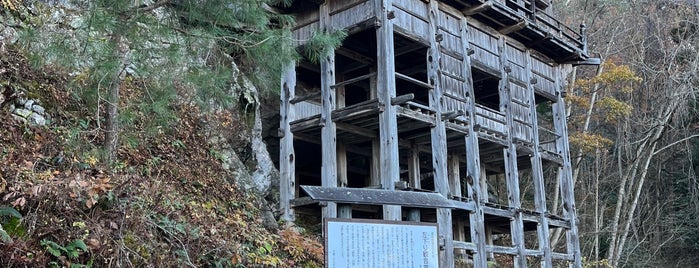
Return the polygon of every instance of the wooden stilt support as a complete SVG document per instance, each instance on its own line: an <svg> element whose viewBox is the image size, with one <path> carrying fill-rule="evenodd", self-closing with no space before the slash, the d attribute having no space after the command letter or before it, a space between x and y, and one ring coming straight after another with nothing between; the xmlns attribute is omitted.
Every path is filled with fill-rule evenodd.
<svg viewBox="0 0 699 268"><path fill-rule="evenodd" d="M296 197L295 180L295 171L294 136L290 129L290 123L295 117L294 106L291 102L295 95L296 77L295 66L292 62L286 65L281 82L282 88L281 87L280 128L283 134L280 143L280 209L282 214L281 219L290 223L295 220L294 213L289 202Z"/></svg>
<svg viewBox="0 0 699 268"><path fill-rule="evenodd" d="M566 121L566 112L564 100L560 93L563 89L562 84L562 71L560 66L556 68L556 74L557 100L554 104L553 111L555 132L562 137L557 141L557 145L563 158L563 169L560 178L560 185L561 197L563 208L563 215L570 223L571 228L566 231L567 249L567 253L573 257L572 267L582 267L581 256L577 226L576 212L574 192L574 185L572 177L572 169L570 155Z"/></svg>
<svg viewBox="0 0 699 268"><path fill-rule="evenodd" d="M447 172L447 155L446 132L444 121L441 120L441 115L442 109L441 105L442 95L442 90L440 86L440 79L438 74L440 58L439 44L436 38L439 21L439 2L430 0L428 16L430 49L429 47L427 57L428 86L432 88L429 93L429 105L436 113L436 119L435 126L431 128L432 161L434 172L434 180L435 190L439 193L448 198L451 191L449 185L449 180ZM437 220L440 239L445 244L440 248L439 255L440 267L447 268L454 267L454 256L453 237L452 214L451 209L440 209L437 209Z"/></svg>
<svg viewBox="0 0 699 268"><path fill-rule="evenodd" d="M469 218L470 224L470 234L472 242L476 247L474 254L474 268L488 268L487 260L486 237L483 207L487 201L487 192L483 193L482 190L481 165L479 150L478 134L474 129L474 124L467 124L469 134L465 137L466 177L468 196L475 202L475 208L471 213ZM476 115L475 106L473 76L471 70L471 54L467 53L471 51L468 34L469 28L468 21L464 18L461 22L460 33L462 41L462 52L464 56L464 64L466 68L463 68L462 73L465 80L464 86L465 86L464 92L468 92L468 106L467 115L471 122L475 122Z"/></svg>
<svg viewBox="0 0 699 268"><path fill-rule="evenodd" d="M420 166L420 160L419 156L420 150L418 145L412 142L410 148L409 163L408 161L409 184L411 188L417 189L421 189ZM408 221L412 221L419 222L421 219L420 209L409 209L407 217Z"/></svg>
<svg viewBox="0 0 699 268"><path fill-rule="evenodd" d="M509 74L506 68L502 68L499 88L500 98L500 111L504 112L507 119L508 133L506 141L507 145L503 150L505 166L507 188L508 190L508 206L515 210L514 215L510 225L512 241L517 253L514 263L517 268L522 267L526 267L526 260L524 238L524 229L519 184L517 161L517 152L516 145L513 140L514 126L514 121L512 107L512 97L510 93ZM498 43L498 48L501 66L507 66L508 62L507 55L505 51L506 43L505 38L501 36Z"/></svg>
<svg viewBox="0 0 699 268"><path fill-rule="evenodd" d="M542 164L542 160L539 148L540 143L539 138L535 93L531 82L527 83L527 90L529 94L530 120L532 124L533 150L531 157L531 163L532 177L534 186L535 202L535 208L538 215L537 236L539 249L542 253L542 266L547 267L553 267L552 258L552 251L550 246L549 233L548 213L546 201L545 181ZM530 52L528 49L525 54L526 59L525 64L525 74L524 81L531 81L531 57Z"/></svg>
<svg viewBox="0 0 699 268"><path fill-rule="evenodd" d="M381 26L377 30L377 93L379 101L383 103L390 103L392 98L396 97L395 78L395 63L393 33L393 22L388 19L388 14L392 6L391 0L380 0L375 2L375 11ZM379 171L382 188L391 190L395 190L395 184L399 179L399 167L398 138L396 110L395 106L387 104L385 109L379 116L379 122L380 160ZM400 206L388 205L383 205L383 220L391 220L400 221L402 217Z"/></svg>
<svg viewBox="0 0 699 268"><path fill-rule="evenodd" d="M347 149L344 143L337 143L337 173L338 177L337 180L338 187L348 187L348 172L347 153ZM336 83L334 88L336 96L336 108L345 108L345 86L343 85L337 86ZM338 207L338 218L352 218L352 209L351 205L345 204L339 204ZM344 81L344 77L341 73L336 75L336 80ZM336 128L341 127L336 122Z"/></svg>
<svg viewBox="0 0 699 268"><path fill-rule="evenodd" d="M336 133L336 127L331 117L333 109L335 111L335 92L331 87L335 82L335 52L331 52L322 58L320 63L321 67L321 101L322 105L321 116L321 122L323 126L321 131L322 151L321 182L323 187L337 187L337 148L335 135ZM329 30L330 24L330 20L328 4L326 3L320 6L320 22L322 28ZM337 218L337 205L333 202L328 202L323 209L323 218Z"/></svg>

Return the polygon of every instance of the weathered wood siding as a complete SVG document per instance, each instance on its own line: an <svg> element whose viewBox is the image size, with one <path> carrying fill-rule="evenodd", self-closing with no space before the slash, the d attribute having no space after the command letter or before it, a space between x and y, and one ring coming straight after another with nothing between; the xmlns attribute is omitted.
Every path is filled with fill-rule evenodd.
<svg viewBox="0 0 699 268"><path fill-rule="evenodd" d="M512 100L511 106L511 110L513 118L513 137L521 141L531 143L533 142L532 129L530 109L529 102L527 96L528 93L526 88L514 82L510 81L509 83L510 91L510 96Z"/></svg>
<svg viewBox="0 0 699 268"><path fill-rule="evenodd" d="M442 52L458 57L461 56L462 46L462 42L460 32L461 16L456 16L449 12L439 9L439 21L438 30L437 34L441 36L441 42L439 42L440 48Z"/></svg>
<svg viewBox="0 0 699 268"><path fill-rule="evenodd" d="M525 52L514 46L509 43L506 47L505 51L508 55L507 59L508 59L509 66L511 70L509 77L515 79L523 84L529 81L524 81L526 76L525 64L526 60Z"/></svg>
<svg viewBox="0 0 699 268"><path fill-rule="evenodd" d="M443 90L442 108L444 112L466 111L469 102L467 93L464 84L467 79L463 76L465 65L462 51L463 47L461 35L461 18L453 15L440 9L438 18L439 22L437 29L438 35L441 35L440 50L440 84Z"/></svg>
<svg viewBox="0 0 699 268"><path fill-rule="evenodd" d="M395 17L392 21L396 30L417 38L426 42L429 40L428 5L420 0L395 0L393 3L393 10Z"/></svg>
<svg viewBox="0 0 699 268"><path fill-rule="evenodd" d="M492 70L500 70L500 65L498 53L498 37L490 34L475 27L471 27L468 34L471 45L471 49L473 49L474 53L471 57L472 63L475 65L480 65Z"/></svg>
<svg viewBox="0 0 699 268"><path fill-rule="evenodd" d="M373 3L370 1L333 1L329 2L330 16L330 26L334 29L343 29L367 20L374 16L373 9Z"/></svg>
<svg viewBox="0 0 699 268"><path fill-rule="evenodd" d="M475 110L476 118L476 125L478 125L483 129L499 134L503 136L507 136L508 132L506 126L507 119L506 119L505 115L500 112L494 110L484 106L476 104Z"/></svg>
<svg viewBox="0 0 699 268"><path fill-rule="evenodd" d="M308 101L303 101L298 103L295 106L295 113L294 117L289 120L292 121L292 122L298 120L318 115L321 113L322 106L320 104Z"/></svg>
<svg viewBox="0 0 699 268"><path fill-rule="evenodd" d="M532 86L534 86L535 91L543 95L552 99L555 99L556 94L555 71L555 67L545 62L538 57L532 56L531 60L532 78L536 80L536 83Z"/></svg>
<svg viewBox="0 0 699 268"><path fill-rule="evenodd" d="M299 27L292 32L294 40L295 45L298 46L304 45L312 35L315 32L319 29L319 21L317 20L315 21L310 22L307 24Z"/></svg>

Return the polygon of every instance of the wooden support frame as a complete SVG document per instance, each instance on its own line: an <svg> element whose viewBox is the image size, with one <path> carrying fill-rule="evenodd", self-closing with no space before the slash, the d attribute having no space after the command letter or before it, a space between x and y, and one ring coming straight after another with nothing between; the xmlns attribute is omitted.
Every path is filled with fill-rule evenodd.
<svg viewBox="0 0 699 268"><path fill-rule="evenodd" d="M290 121L295 117L294 105L291 101L294 97L295 93L296 79L295 64L289 62L285 68L282 78L281 84L282 86L281 90L280 115L280 129L283 134L280 143L280 209L282 214L281 219L291 224L295 219L294 213L291 207L290 201L296 198L295 189L295 168L294 137L290 127Z"/></svg>
<svg viewBox="0 0 699 268"><path fill-rule="evenodd" d="M563 89L562 82L562 68L558 65L556 74L557 100L553 105L554 127L556 133L562 136L557 142L557 147L560 151L559 153L563 158L563 165L560 176L560 185L561 197L563 204L563 215L570 223L570 228L566 230L567 254L573 256L573 267L582 267L581 255L577 228L576 209L575 205L574 186L572 175L572 166L570 158L569 144L567 132L566 115L565 102L561 93Z"/></svg>
<svg viewBox="0 0 699 268"><path fill-rule="evenodd" d="M543 267L552 267L552 250L550 246L549 233L549 222L546 216L548 212L546 204L546 200L545 181L540 150L539 131L536 106L535 92L532 84L531 71L531 56L529 50L526 50L525 55L526 59L525 64L525 81L530 81L526 87L529 94L530 116L532 127L533 146L534 150L530 157L531 163L532 177L534 186L535 198L534 202L536 211L539 215L537 229L537 237L539 249L542 253Z"/></svg>
<svg viewBox="0 0 699 268"><path fill-rule="evenodd" d="M520 43L543 35L533 21L503 9L505 5L495 1L469 0L465 10L459 10L446 1L414 1L429 9L401 10L397 0L371 0L375 13L363 22L373 21L376 37L376 58L370 54L373 50L362 47L369 30L351 33L354 43L340 48L321 60L319 66L307 66L305 61L296 64L317 73L309 74L304 68L299 75L310 77L321 74L321 91L295 97L296 68L288 68L282 78L289 90L282 86L280 136L281 205L282 219L292 221L295 207L299 213L320 205L325 218L352 217L352 213L379 213L384 220L437 221L440 231L440 267L453 267L456 254L472 254L474 267L485 268L492 253L505 254L514 258L516 267L526 267L528 255L541 258L543 267L551 266L554 259L570 260L572 266L579 264L580 254L578 239L570 166L568 147L563 148L565 131L565 106L555 107L557 143L563 166L559 172L565 218L547 214L542 157L549 159L553 155L542 151L536 118L531 56L544 50L544 46L560 46L545 38L532 48ZM392 197L371 202L348 199L332 199L317 201L299 199L296 184L305 175L312 175L314 185L318 177L317 162L295 169L296 162L293 143L296 138L322 145L321 186L347 193L361 188L341 188L349 185L380 190ZM483 70L501 79L499 111L486 111L475 104L472 68L484 69L481 63L472 61L474 56L492 60L492 66ZM523 211L518 179L517 154L529 154L534 185L535 211ZM403 195L402 189L422 192L423 183L428 184L434 179L434 194L447 202L442 206L424 206L391 198ZM506 173L508 205L489 204L486 168L490 171ZM331 30L333 15L349 15L338 11L330 11L333 5L356 6L355 2L322 1L316 19L319 29ZM486 42L498 41L497 49L487 49L493 56L483 57L480 42L470 43L468 32L473 26L492 37ZM549 227L566 228L567 253L554 253L550 247ZM406 62L396 62L397 56L426 51L427 80L415 78L422 65L412 65L408 56L397 58ZM509 218L513 246L494 246L490 232L506 232ZM526 54L525 62L509 62L506 48L509 43ZM524 230L532 231L536 222L538 248L526 249L524 242ZM532 136L528 143L520 142L514 134L517 126L532 126ZM427 22L419 31L404 23L411 15ZM414 93L397 96L396 80L412 84L405 91ZM444 96L465 103L447 111ZM529 119L511 114L520 105L530 113ZM344 106L345 89L360 89L359 93L347 92L351 107ZM515 86L513 82L529 92L512 95ZM323 108L320 113L307 103L295 104L309 100ZM561 76L545 78L560 87ZM356 96L366 89L369 101L359 102L364 96ZM419 161L431 156L431 168ZM400 168L408 168L407 177L401 178ZM335 56L346 64L335 67ZM305 114L293 123L295 112ZM561 102L560 89L557 95L548 96ZM486 140L498 145L495 152ZM351 161L348 157L360 157L362 161ZM510 16L504 19L493 18L502 14ZM522 68L525 75L514 76ZM401 73L396 72L396 63L401 67ZM497 158L486 155L496 152ZM350 30L358 26L343 26ZM471 241L466 241L469 230Z"/></svg>
<svg viewBox="0 0 699 268"><path fill-rule="evenodd" d="M388 103L396 96L395 79L395 63L393 31L393 23L388 17L392 4L392 0L375 0L375 13L381 26L377 30L377 76L376 83L377 95L379 102ZM378 169L380 170L379 175L383 189L394 190L400 175L399 166L397 119L396 108L392 105L386 105L385 109L379 116L379 164ZM391 220L400 221L402 217L400 206L390 205L383 205L383 220Z"/></svg>
<svg viewBox="0 0 699 268"><path fill-rule="evenodd" d="M451 193L447 171L447 155L446 130L444 122L441 118L442 91L440 84L439 69L440 57L439 44L437 38L439 19L439 3L436 1L430 1L428 10L428 18L429 30L428 35L430 44L426 58L427 65L428 81L426 88L432 89L429 93L429 108L433 109L436 113L435 125L431 129L432 162L433 166L435 190L447 199ZM445 268L454 267L453 231L452 220L452 211L448 209L437 208L437 220L440 239L444 240L443 250L440 250L439 255L440 266ZM414 83L421 82L413 79L407 80Z"/></svg>
<svg viewBox="0 0 699 268"><path fill-rule="evenodd" d="M481 184L481 163L479 151L479 139L473 124L468 124L468 128L469 134L465 137L466 175L466 179L468 195L475 203L475 208L471 213L469 218L470 224L470 234L472 241L476 246L474 256L474 268L488 268L488 252L486 248L486 232L484 220L484 212L483 208L487 200L487 192L482 193ZM476 105L474 97L473 78L471 71L471 55L467 52L471 50L468 36L469 26L467 19L462 19L460 23L460 34L462 41L462 53L464 56L464 64L466 68L462 68L462 74L465 79L464 87L464 92L468 92L469 107L467 111L468 118L473 122L476 117Z"/></svg>
<svg viewBox="0 0 699 268"><path fill-rule="evenodd" d="M325 187L337 187L337 155L336 128L335 124L332 118L332 113L336 106L335 102L336 92L330 87L335 84L335 53L332 51L321 59L321 102L322 106L321 115L321 122L322 126L321 135L322 160L321 173L321 184ZM330 20L328 4L327 2L320 6L320 23L322 29L330 30ZM337 205L333 202L328 202L323 208L323 218L337 218Z"/></svg>
<svg viewBox="0 0 699 268"><path fill-rule="evenodd" d="M503 66L501 73L502 78L500 82L499 90L500 94L500 110L505 112L509 134L506 140L507 146L503 149L508 195L508 206L515 209L514 217L511 222L510 227L512 242L515 246L517 254L514 261L515 267L526 267L526 259L524 235L524 226L522 216L518 173L517 160L517 146L513 140L513 131L514 121L512 107L512 99L508 77L510 72L507 70L508 60L505 49L507 45L505 38L501 36L498 43L498 50L500 57L500 65Z"/></svg>

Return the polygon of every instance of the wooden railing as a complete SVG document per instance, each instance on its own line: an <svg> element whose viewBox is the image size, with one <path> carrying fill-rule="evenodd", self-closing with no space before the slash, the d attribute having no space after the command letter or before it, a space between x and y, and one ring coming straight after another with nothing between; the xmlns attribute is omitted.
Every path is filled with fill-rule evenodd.
<svg viewBox="0 0 699 268"><path fill-rule="evenodd" d="M557 140L560 136L553 131L542 127L539 127L539 145L541 149L545 151L553 154L557 154L557 150L556 145Z"/></svg>
<svg viewBox="0 0 699 268"><path fill-rule="evenodd" d="M565 41L572 43L576 47L586 52L586 42L584 36L583 29L579 32L560 21L544 10L543 10L537 5L530 5L531 1L526 1L529 7L524 6L516 1L512 0L501 0L496 2L502 3L505 7L513 9L518 13L523 13L526 17L544 28L550 32L556 34L560 37L565 39Z"/></svg>
<svg viewBox="0 0 699 268"><path fill-rule="evenodd" d="M295 104L295 113L294 117L290 120L293 121L310 117L321 114L322 107L320 104L309 101L302 101Z"/></svg>
<svg viewBox="0 0 699 268"><path fill-rule="evenodd" d="M475 110L476 116L476 125L480 126L480 128L506 136L508 132L507 131L506 123L507 121L505 115L497 111L479 104L476 104Z"/></svg>

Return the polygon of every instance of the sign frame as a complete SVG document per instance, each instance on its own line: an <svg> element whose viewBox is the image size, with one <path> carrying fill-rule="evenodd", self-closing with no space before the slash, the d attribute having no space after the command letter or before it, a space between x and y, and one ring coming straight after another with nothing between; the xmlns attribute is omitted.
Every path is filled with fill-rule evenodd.
<svg viewBox="0 0 699 268"><path fill-rule="evenodd" d="M330 223L339 223L360 224L377 225L375 224L386 225L395 225L405 227L429 227L434 228L433 238L431 237L432 250L430 255L434 256L434 259L430 260L430 264L434 264L434 266L428 265L419 267L438 267L439 263L439 255L440 251L439 242L439 228L437 223L429 222L394 221L384 220L368 219L346 218L327 218L323 220L324 247L325 261L325 267L334 268L330 266L329 238L328 227Z"/></svg>

